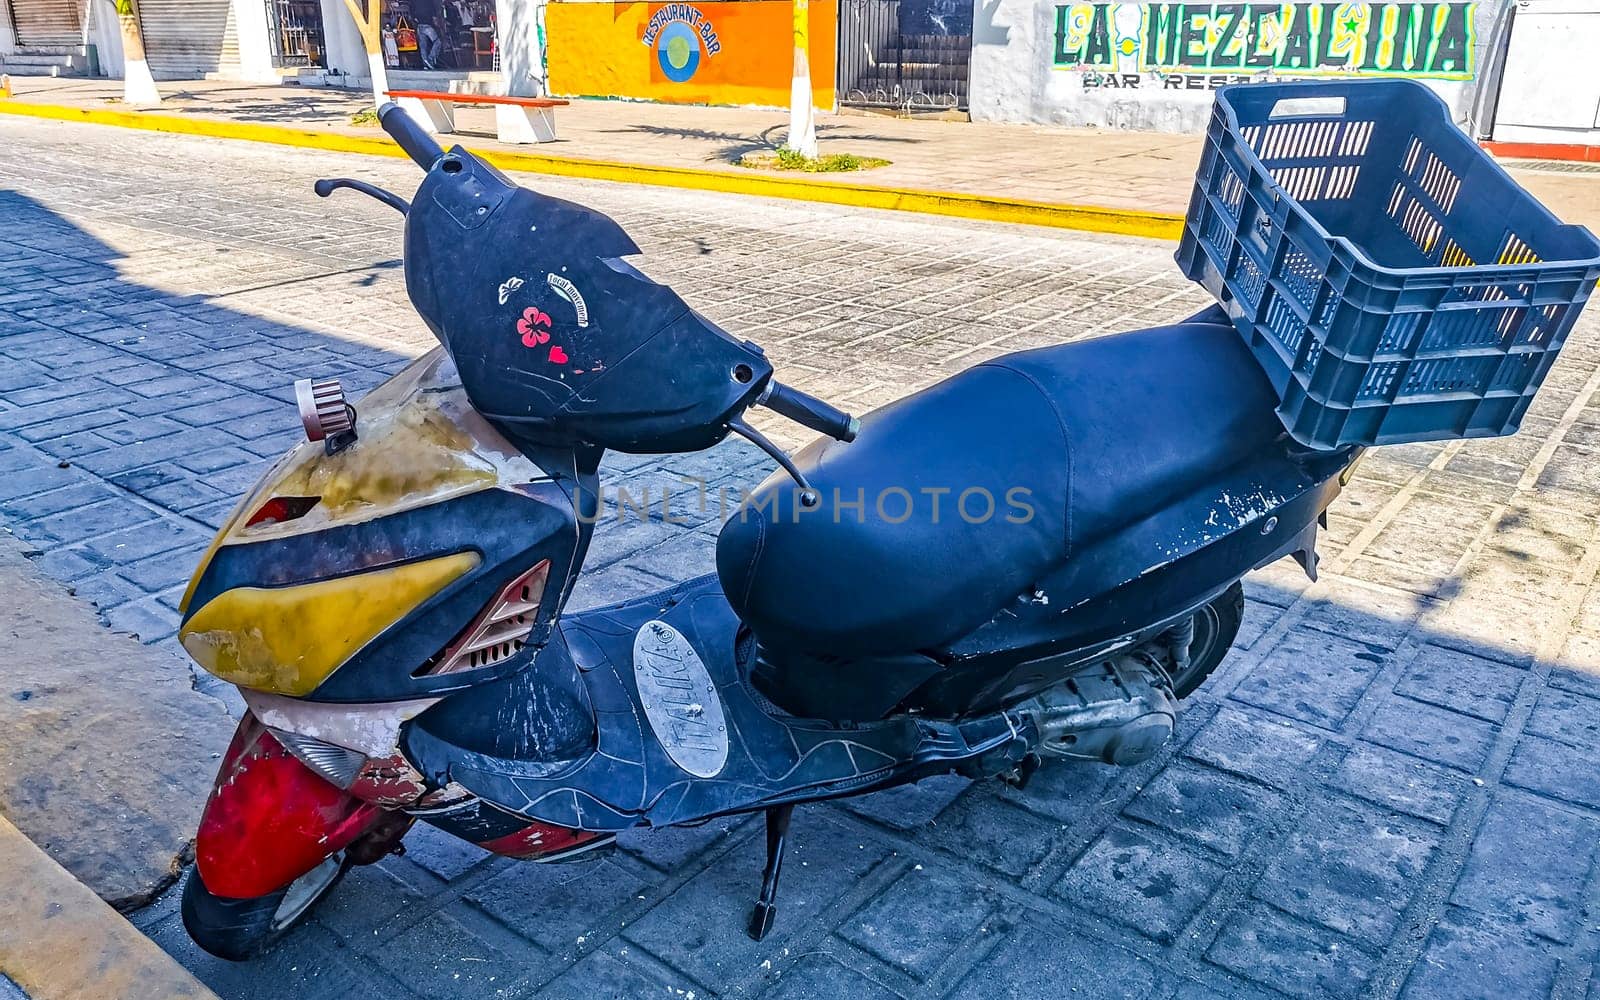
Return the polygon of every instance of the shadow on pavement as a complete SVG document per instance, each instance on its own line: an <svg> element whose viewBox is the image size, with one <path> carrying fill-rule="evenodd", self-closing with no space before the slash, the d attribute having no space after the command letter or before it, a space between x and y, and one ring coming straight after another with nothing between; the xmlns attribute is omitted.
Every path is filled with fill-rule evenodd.
<svg viewBox="0 0 1600 1000"><path fill-rule="evenodd" d="M753 134L704 129L644 124L636 124L625 128L603 130L608 134L642 134L665 138L674 138L719 143L719 147L704 157L706 162L737 162L747 153L773 151L781 145L788 132L787 124L771 126ZM924 140L903 136L893 136L858 132L856 126L844 124L821 124L816 127L819 138L866 143L918 144Z"/></svg>
<svg viewBox="0 0 1600 1000"><path fill-rule="evenodd" d="M364 392L407 362L407 356L229 309L206 295L179 295L122 279L114 250L30 198L0 190L0 266L8 277L0 300L0 515L9 529L34 548L40 568L99 606L109 625L152 643L172 635L177 624L175 607L196 558L237 497L301 436L292 400L294 378L339 376L354 393ZM348 277L351 286L369 285L391 262Z"/></svg>
<svg viewBox="0 0 1600 1000"><path fill-rule="evenodd" d="M170 90L158 83L163 91L164 100L158 111L219 116L247 121L286 125L326 125L350 127L352 114L371 106L370 92L323 87L297 92L290 88L276 87L270 96L261 95L258 88L208 88L204 90Z"/></svg>

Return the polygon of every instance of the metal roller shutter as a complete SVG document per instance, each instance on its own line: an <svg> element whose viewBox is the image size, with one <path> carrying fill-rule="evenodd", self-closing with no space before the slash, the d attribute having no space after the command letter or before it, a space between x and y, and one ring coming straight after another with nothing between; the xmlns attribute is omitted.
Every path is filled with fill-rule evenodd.
<svg viewBox="0 0 1600 1000"><path fill-rule="evenodd" d="M237 33L231 0L140 0L139 4L147 59L153 76L158 80L198 79L209 73L237 71L239 63Z"/></svg>
<svg viewBox="0 0 1600 1000"><path fill-rule="evenodd" d="M85 0L10 0L13 25L16 31L18 46L22 48L53 48L79 46L84 43L82 34Z"/></svg>

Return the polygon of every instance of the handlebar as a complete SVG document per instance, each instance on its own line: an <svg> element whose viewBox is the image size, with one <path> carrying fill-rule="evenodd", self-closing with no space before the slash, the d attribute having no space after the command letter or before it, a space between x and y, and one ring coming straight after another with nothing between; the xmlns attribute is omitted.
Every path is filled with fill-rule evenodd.
<svg viewBox="0 0 1600 1000"><path fill-rule="evenodd" d="M408 155L415 162L425 171L429 170L445 153L429 132L420 125L395 102L386 102L378 111L380 125Z"/></svg>
<svg viewBox="0 0 1600 1000"><path fill-rule="evenodd" d="M860 428L860 420L834 407L822 400L773 380L761 400L760 404L806 427L845 442L854 441Z"/></svg>
<svg viewBox="0 0 1600 1000"><path fill-rule="evenodd" d="M366 182L349 178L323 178L314 182L314 191L319 197L328 198L336 189L347 188L365 194L395 209L403 215L409 214L410 204L400 197Z"/></svg>

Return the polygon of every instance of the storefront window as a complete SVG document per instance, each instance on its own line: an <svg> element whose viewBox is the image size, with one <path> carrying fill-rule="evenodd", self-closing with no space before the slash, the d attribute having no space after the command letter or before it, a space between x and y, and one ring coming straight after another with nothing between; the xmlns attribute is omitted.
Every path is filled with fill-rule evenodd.
<svg viewBox="0 0 1600 1000"><path fill-rule="evenodd" d="M393 68L460 71L493 69L497 55L496 42L495 6L492 0L390 0L384 7L383 43L387 65Z"/></svg>

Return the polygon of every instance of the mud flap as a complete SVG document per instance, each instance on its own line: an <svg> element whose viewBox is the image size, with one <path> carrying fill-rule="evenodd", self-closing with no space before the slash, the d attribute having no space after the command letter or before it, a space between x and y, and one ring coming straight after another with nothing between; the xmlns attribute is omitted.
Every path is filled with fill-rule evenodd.
<svg viewBox="0 0 1600 1000"><path fill-rule="evenodd" d="M1291 554L1302 567L1311 582L1317 582L1319 558L1315 546L1319 524L1326 528L1326 511L1324 511L1317 521L1307 526L1296 539Z"/></svg>

